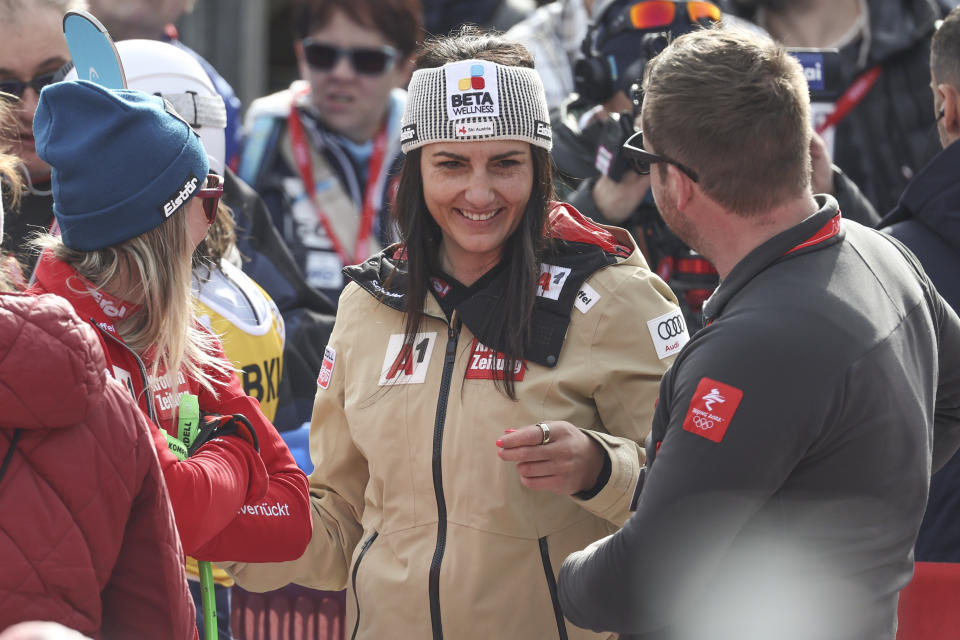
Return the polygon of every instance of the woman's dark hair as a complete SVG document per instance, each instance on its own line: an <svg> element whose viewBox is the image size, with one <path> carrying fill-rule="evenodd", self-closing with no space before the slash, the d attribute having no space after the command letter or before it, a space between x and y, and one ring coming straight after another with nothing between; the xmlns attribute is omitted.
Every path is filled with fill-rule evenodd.
<svg viewBox="0 0 960 640"><path fill-rule="evenodd" d="M507 285L486 317L484 326L477 331L495 338L491 341L505 352L502 389L512 399L516 399L511 373L524 358L524 347L530 336L530 325L536 294L540 260L547 246L545 237L549 202L554 199L551 159L545 149L532 145L533 183L531 193L519 225L505 243L501 263L506 271ZM394 213L406 251L409 284L406 299L405 342L412 342L422 323L424 302L429 292L429 276L439 270L439 251L441 231L425 206L420 165L422 147L407 153L400 178ZM434 68L460 60L479 59L507 66L534 67L533 60L524 47L468 25L449 37L428 40L418 53L416 69Z"/></svg>
<svg viewBox="0 0 960 640"><path fill-rule="evenodd" d="M340 12L352 22L379 32L388 40L405 56L412 54L423 35L424 25L422 5L420 0L294 0L292 10L292 23L295 36L300 41L329 23L335 12Z"/></svg>

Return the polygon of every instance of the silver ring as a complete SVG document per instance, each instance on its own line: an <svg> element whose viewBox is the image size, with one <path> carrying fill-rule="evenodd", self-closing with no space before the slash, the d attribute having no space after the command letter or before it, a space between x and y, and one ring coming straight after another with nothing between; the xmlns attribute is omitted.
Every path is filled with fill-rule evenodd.
<svg viewBox="0 0 960 640"><path fill-rule="evenodd" d="M550 442L550 428L545 422L539 422L535 425L540 428L542 432L542 439L540 444L544 445Z"/></svg>

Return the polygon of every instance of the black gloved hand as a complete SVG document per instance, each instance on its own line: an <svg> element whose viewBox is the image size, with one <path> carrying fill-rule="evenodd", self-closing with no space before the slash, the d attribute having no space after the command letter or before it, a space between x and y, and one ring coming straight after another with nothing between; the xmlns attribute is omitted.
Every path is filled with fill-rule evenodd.
<svg viewBox="0 0 960 640"><path fill-rule="evenodd" d="M233 435L244 439L259 453L259 446L258 439L254 428L247 418L241 414L223 415L208 413L201 413L201 420L202 426L188 453L192 456L203 444L214 438Z"/></svg>

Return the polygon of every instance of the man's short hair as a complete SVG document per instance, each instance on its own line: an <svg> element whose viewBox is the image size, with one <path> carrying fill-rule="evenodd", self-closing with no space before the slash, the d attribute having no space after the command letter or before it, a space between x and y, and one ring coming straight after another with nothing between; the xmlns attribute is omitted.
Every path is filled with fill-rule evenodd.
<svg viewBox="0 0 960 640"><path fill-rule="evenodd" d="M769 39L743 30L719 27L694 31L678 38L648 64L644 77L643 134L657 152L694 169L700 176L700 186L707 195L727 209L743 215L760 213L809 189L811 175L809 101L808 86L801 65L780 46ZM659 170L666 171L666 165L660 163Z"/></svg>
<svg viewBox="0 0 960 640"><path fill-rule="evenodd" d="M948 83L960 91L960 5L951 11L934 34L931 44L931 67L935 81L939 83Z"/></svg>
<svg viewBox="0 0 960 640"><path fill-rule="evenodd" d="M328 24L335 12L340 12L353 22L357 24L379 32L397 49L405 56L412 54L417 45L422 39L424 31L424 21L421 0L294 0L292 15L295 36L299 39L305 38Z"/></svg>

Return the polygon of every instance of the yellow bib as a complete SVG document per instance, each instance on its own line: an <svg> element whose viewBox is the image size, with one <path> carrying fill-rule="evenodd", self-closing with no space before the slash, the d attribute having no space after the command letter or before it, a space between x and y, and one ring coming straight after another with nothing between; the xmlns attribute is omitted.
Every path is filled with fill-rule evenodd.
<svg viewBox="0 0 960 640"><path fill-rule="evenodd" d="M275 416L278 404L279 383L283 366L284 327L282 317L274 302L264 290L238 268L224 261L221 269L202 274L205 278L194 277L194 292L197 303L197 316L201 323L220 337L226 356L239 371L245 392L259 401L263 414L272 422Z"/></svg>

